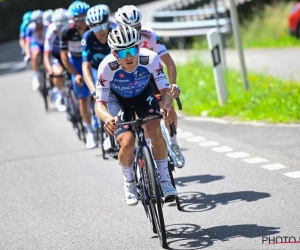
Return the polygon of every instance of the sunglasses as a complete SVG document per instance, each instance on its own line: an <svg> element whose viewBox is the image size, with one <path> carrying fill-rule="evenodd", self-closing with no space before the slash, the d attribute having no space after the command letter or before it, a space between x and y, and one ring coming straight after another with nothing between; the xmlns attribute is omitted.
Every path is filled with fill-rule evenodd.
<svg viewBox="0 0 300 250"><path fill-rule="evenodd" d="M84 17L77 17L79 18L74 18L75 23L78 23L85 22L86 18Z"/></svg>
<svg viewBox="0 0 300 250"><path fill-rule="evenodd" d="M138 49L136 45L135 47L133 47L126 49L116 51L116 52L118 56L118 58L119 58L123 59L127 57L127 53L131 54L130 55L130 56L134 56L138 54Z"/></svg>
<svg viewBox="0 0 300 250"><path fill-rule="evenodd" d="M108 28L108 24L101 24L99 25L91 26L93 32L96 33L100 31L101 29L102 31L107 29Z"/></svg>
<svg viewBox="0 0 300 250"><path fill-rule="evenodd" d="M138 31L142 30L141 29L141 25L136 25L138 26L132 26L132 28L134 28Z"/></svg>

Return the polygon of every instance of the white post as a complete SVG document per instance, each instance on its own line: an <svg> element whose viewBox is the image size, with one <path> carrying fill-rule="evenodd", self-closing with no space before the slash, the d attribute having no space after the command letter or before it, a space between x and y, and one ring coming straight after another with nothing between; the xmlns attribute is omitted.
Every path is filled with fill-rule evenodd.
<svg viewBox="0 0 300 250"><path fill-rule="evenodd" d="M216 23L217 25L216 24L217 31L220 36L221 41L220 46L221 53L220 53L222 61L222 66L225 73L226 70L226 61L225 52L223 44L223 36L221 32L221 29L219 21L219 16L218 9L217 0L214 0L215 16Z"/></svg>
<svg viewBox="0 0 300 250"><path fill-rule="evenodd" d="M240 65L241 67L241 72L243 80L244 89L247 90L249 89L249 83L247 78L247 74L242 45L241 38L239 30L239 25L237 9L234 0L230 0L230 12L231 20L233 31L235 42L238 52Z"/></svg>
<svg viewBox="0 0 300 250"><path fill-rule="evenodd" d="M213 71L215 82L216 89L218 97L219 105L221 106L226 104L227 103L228 95L226 85L223 68L222 66L221 51L220 52L221 47L221 43L220 34L219 35L217 31L215 28L210 30L207 34L207 38L210 51L211 51L213 63Z"/></svg>

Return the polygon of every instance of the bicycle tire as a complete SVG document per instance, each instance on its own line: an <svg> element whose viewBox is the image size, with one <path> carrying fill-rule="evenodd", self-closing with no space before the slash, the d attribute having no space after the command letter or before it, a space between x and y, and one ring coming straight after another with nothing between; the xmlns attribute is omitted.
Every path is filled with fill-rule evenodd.
<svg viewBox="0 0 300 250"><path fill-rule="evenodd" d="M101 144L102 156L102 158L105 160L109 158L107 156L106 158L106 153L104 149L104 139L105 141L104 135L105 131L103 126L103 122L101 120L99 123L99 130L100 136L99 140Z"/></svg>
<svg viewBox="0 0 300 250"><path fill-rule="evenodd" d="M86 143L85 128L83 125L82 118L80 114L79 108L79 104L77 100L74 92L72 91L70 91L71 103L73 110L74 114L74 122L78 123L79 132L78 134L79 140L81 140L85 143Z"/></svg>
<svg viewBox="0 0 300 250"><path fill-rule="evenodd" d="M46 78L46 74L44 70L41 70L40 73L39 77L40 77L41 86L40 87L40 91L42 95L44 102L45 111L48 112L49 108L48 103L48 92Z"/></svg>
<svg viewBox="0 0 300 250"><path fill-rule="evenodd" d="M176 190L176 186L175 181L173 175L174 166L173 165L170 161L170 157L169 156L168 164L169 178L170 176L171 183ZM177 209L180 211L181 211L181 205L178 197L178 195L175 199Z"/></svg>
<svg viewBox="0 0 300 250"><path fill-rule="evenodd" d="M140 180L141 179L141 175L140 174L138 175L137 165L139 165L141 169L141 167L140 164L137 164L138 160L137 161L137 156L135 157L134 170L135 180L137 187L140 187L141 189L141 195L140 193L139 198L142 202L143 207L144 205L144 209L148 218L150 223L151 229L153 232L153 233L157 234L157 232L155 224L153 219L153 215L149 204L148 203L147 205L145 200L143 186Z"/></svg>
<svg viewBox="0 0 300 250"><path fill-rule="evenodd" d="M153 217L157 233L162 247L165 248L167 247L166 236L165 226L163 213L162 208L162 202L161 196L160 189L157 182L157 177L154 170L155 169L155 165L152 157L151 156L149 148L146 146L147 147L143 147L142 152L145 163L146 171L148 171L150 178L150 180L146 180L149 178L147 177L145 182L149 181L148 186L148 191L150 207L152 212ZM150 186L151 188L152 186L153 192L151 195L151 190ZM154 195L155 200L154 202L153 197ZM146 176L148 176L147 173Z"/></svg>

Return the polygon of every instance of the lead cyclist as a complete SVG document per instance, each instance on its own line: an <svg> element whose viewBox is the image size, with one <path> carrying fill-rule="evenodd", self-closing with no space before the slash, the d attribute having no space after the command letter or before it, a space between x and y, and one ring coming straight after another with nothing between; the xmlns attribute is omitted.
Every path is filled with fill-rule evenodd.
<svg viewBox="0 0 300 250"><path fill-rule="evenodd" d="M162 43L159 38L154 31L150 28L145 26L141 23L142 19L142 15L140 11L136 6L132 5L126 5L118 9L118 10L115 14L115 18L118 24L123 24L128 25L135 28L139 33L139 37L140 39L139 44L140 48L145 48L153 51L157 53L162 61L166 65L170 86L174 98L179 97L180 93L180 88L176 85L177 73L175 64L167 49ZM181 168L185 165L185 160L183 155L178 145L176 135L172 136L174 137L170 137L171 148L176 156L175 162L175 166ZM154 89L155 94L161 94L157 87L152 77L151 81ZM178 119L175 111L176 116L174 122L176 129L177 127ZM149 138L146 138L149 146L151 145ZM163 67L161 66L161 71L163 71ZM169 127L166 123L166 126L169 130Z"/></svg>

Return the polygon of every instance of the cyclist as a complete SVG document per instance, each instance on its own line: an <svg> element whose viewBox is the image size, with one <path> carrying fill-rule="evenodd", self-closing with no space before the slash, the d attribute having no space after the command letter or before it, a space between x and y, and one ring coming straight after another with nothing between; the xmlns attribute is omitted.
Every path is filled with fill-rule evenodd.
<svg viewBox="0 0 300 250"><path fill-rule="evenodd" d="M24 61L27 62L31 58L31 62L33 71L33 77L32 86L33 90L37 91L40 85L39 76L39 63L41 62L43 53L44 45L44 40L45 28L42 22L42 19L43 11L39 10L36 10L32 12L31 17L31 24L27 27L25 37L26 46L25 44L25 50L26 56L25 54Z"/></svg>
<svg viewBox="0 0 300 250"><path fill-rule="evenodd" d="M133 5L126 5L118 9L118 10L115 14L115 18L118 24L122 24L129 25L135 28L139 31L140 39L139 47L146 48L152 50L158 54L165 65L166 65L169 81L172 85L171 84L172 93L175 98L179 97L180 91L179 87L176 84L177 73L175 64L172 58L168 52L166 48L162 43L159 38L151 28L145 26L141 24L142 19L142 15L139 9ZM174 137L170 137L171 148L176 156L175 162L177 167L183 167L185 162L184 158L178 145L176 135L172 136ZM155 84L153 84L155 94L159 94L159 90L157 88ZM174 123L177 128L177 114ZM150 140L148 138L148 144L150 144ZM151 82L154 83L152 78ZM169 126L166 127L169 128Z"/></svg>
<svg viewBox="0 0 300 250"><path fill-rule="evenodd" d="M154 52L143 48L139 49L139 36L137 30L127 25L120 25L109 33L108 39L108 43L113 52L104 59L99 66L98 71L98 82L96 92L96 112L99 118L105 123L104 128L108 134L115 135L121 146L118 158L122 167L124 176L124 186L125 198L127 205L135 206L138 202L137 193L133 170L135 139L130 126L122 126L117 129L116 125L120 122L125 122L131 120L131 107L134 106L138 117L142 118L162 112L168 124L172 123L175 117L175 111L171 108L173 104L173 99L170 91L168 87L168 81L166 76L161 69L161 61L158 55ZM175 188L171 184L168 173L168 153L166 143L161 133L159 125L160 121L156 119L145 124L145 129L148 133L150 137L154 147L152 151L160 174L161 187L166 201L173 201L177 195ZM161 107L155 97L152 86L149 82L152 73L156 83L163 97Z"/></svg>
<svg viewBox="0 0 300 250"><path fill-rule="evenodd" d="M31 18L30 19L32 11L27 11L23 16L22 21L22 25L21 23L20 27L19 44L22 50L22 55L26 54L25 53L25 34L27 26L30 24Z"/></svg>
<svg viewBox="0 0 300 250"><path fill-rule="evenodd" d="M79 99L79 104L80 112L84 122L87 133L86 140L86 148L90 149L96 147L93 130L91 122L90 101L90 92L87 86L83 81L82 72L82 49L81 44L82 36L89 28L86 23L86 13L90 7L87 3L80 1L74 1L70 6L68 10L72 16L74 21L74 25L71 24L63 28L61 32L60 43L60 51L61 59L65 67L72 75L72 83L74 92Z"/></svg>
<svg viewBox="0 0 300 250"><path fill-rule="evenodd" d="M111 28L109 28L109 17L107 12L102 5L96 5L88 10L86 18L87 23L89 24L90 30L84 33L82 40L82 68L84 79L89 89L93 96L95 95L95 91L97 82L97 71L98 67L101 62L107 55L111 53L111 50L107 43L107 39L108 33ZM98 129L98 122L96 117L94 117L95 121L94 127Z"/></svg>
<svg viewBox="0 0 300 250"><path fill-rule="evenodd" d="M60 8L54 11L51 19L52 23L49 26L46 32L45 38L44 51L44 63L48 76L53 74L54 75L59 75L63 73L64 69L61 62L60 53L60 31L64 26L68 25L69 17L66 9ZM55 93L56 91L56 99L55 104L57 109L61 112L66 111L66 107L63 103L63 93L64 77L56 77L52 79L53 83L56 88Z"/></svg>
<svg viewBox="0 0 300 250"><path fill-rule="evenodd" d="M53 11L52 9L47 9L49 10L45 10L43 13L43 23L45 27L49 27L49 26L51 23Z"/></svg>

